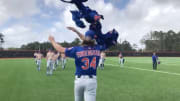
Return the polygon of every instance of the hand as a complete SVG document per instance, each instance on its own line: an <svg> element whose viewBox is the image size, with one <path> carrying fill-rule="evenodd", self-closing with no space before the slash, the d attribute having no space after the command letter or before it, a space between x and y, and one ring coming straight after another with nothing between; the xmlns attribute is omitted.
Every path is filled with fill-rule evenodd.
<svg viewBox="0 0 180 101"><path fill-rule="evenodd" d="M75 32L78 31L73 27L68 27L66 28L72 31Z"/></svg>
<svg viewBox="0 0 180 101"><path fill-rule="evenodd" d="M50 35L48 39L49 39L50 42L55 41L53 36Z"/></svg>

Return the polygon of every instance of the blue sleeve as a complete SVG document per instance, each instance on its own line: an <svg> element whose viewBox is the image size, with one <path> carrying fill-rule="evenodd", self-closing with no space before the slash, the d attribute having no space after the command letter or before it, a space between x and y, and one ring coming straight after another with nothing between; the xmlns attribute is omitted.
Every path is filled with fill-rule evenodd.
<svg viewBox="0 0 180 101"><path fill-rule="evenodd" d="M73 48L66 48L65 50L65 54L67 57L74 58L76 57L76 47L71 47Z"/></svg>

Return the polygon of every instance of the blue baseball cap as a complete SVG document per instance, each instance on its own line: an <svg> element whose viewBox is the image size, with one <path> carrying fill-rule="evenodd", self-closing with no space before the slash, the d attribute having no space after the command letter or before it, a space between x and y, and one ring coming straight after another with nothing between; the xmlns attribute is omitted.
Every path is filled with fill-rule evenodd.
<svg viewBox="0 0 180 101"><path fill-rule="evenodd" d="M92 41L94 39L95 33L93 30L89 30L85 33L85 37L89 37Z"/></svg>

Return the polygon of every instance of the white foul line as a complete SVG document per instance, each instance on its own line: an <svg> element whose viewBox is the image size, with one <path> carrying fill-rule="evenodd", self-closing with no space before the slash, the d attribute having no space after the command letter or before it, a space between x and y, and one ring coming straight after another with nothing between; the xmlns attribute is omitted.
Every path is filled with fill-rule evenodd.
<svg viewBox="0 0 180 101"><path fill-rule="evenodd" d="M156 72L165 74L176 75L180 76L180 74L179 73L175 73L162 71L154 70L144 69L133 67L123 67L129 69L134 69L138 70L147 71ZM121 67L119 65L107 64L106 65L116 66L117 67Z"/></svg>

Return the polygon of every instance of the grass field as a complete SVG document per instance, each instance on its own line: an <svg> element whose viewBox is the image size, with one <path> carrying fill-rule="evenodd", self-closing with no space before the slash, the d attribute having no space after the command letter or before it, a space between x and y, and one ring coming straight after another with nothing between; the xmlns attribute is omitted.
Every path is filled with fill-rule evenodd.
<svg viewBox="0 0 180 101"><path fill-rule="evenodd" d="M123 68L118 65L118 58L106 58L105 70L98 70L98 82L97 97L97 101L180 101L180 58L160 58L162 64L158 65L158 70L153 72L152 68L151 57L127 57L125 66ZM74 70L75 72L74 60L70 59L68 60L67 67L64 71L59 67L57 71L55 71L53 76L46 76L46 63L44 59L42 62L42 67L40 72L36 71L34 60L32 59L0 59L0 101L73 101L74 99L73 93L74 85Z"/></svg>

